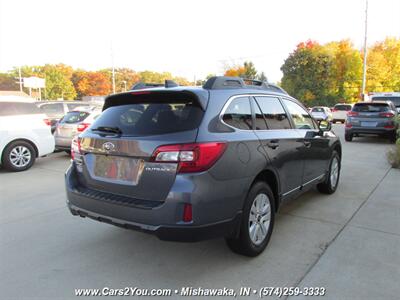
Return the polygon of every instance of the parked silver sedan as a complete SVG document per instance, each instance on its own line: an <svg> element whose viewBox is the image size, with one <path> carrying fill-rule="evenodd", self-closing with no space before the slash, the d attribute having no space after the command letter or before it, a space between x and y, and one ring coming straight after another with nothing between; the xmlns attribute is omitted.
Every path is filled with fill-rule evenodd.
<svg viewBox="0 0 400 300"><path fill-rule="evenodd" d="M72 140L75 136L79 134L88 128L101 113L101 109L92 107L90 108L81 108L67 113L58 123L56 129L54 133L55 141L55 146L56 150L66 151L64 152L70 153Z"/></svg>

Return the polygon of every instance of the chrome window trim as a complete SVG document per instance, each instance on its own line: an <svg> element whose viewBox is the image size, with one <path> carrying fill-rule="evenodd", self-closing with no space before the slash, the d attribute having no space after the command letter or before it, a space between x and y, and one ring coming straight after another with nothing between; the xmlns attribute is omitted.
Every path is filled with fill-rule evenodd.
<svg viewBox="0 0 400 300"><path fill-rule="evenodd" d="M269 131L267 132L274 131L289 130L293 130L296 128L284 129L268 129L264 130L246 129L240 129L232 126L228 124L223 121L223 115L225 114L226 110L230 104L234 99L244 97L248 97L249 99L249 104L251 109L250 97L276 97L279 101L282 97L282 96L278 94L239 94L237 95L231 96L224 105L219 115L219 121L225 125L237 131ZM286 96L285 98L291 100L291 98ZM285 106L284 107L282 103L281 104L286 112L285 107ZM253 116L253 112L252 110L252 114Z"/></svg>
<svg viewBox="0 0 400 300"><path fill-rule="evenodd" d="M237 98L247 98L249 102L249 106L251 111L251 116L253 116L253 112L251 106L250 99L251 95L249 94L243 94L239 95L235 95L230 97L224 105L219 115L219 121L225 125L235 130L236 131L243 131L247 132L250 131L254 131L252 127L252 129L243 129L237 128L228 124L223 121L223 116L231 103L231 102Z"/></svg>

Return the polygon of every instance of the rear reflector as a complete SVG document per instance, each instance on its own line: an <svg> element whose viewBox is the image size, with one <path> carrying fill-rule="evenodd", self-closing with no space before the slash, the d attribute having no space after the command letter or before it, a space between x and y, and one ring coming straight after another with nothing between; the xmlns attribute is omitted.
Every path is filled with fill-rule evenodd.
<svg viewBox="0 0 400 300"><path fill-rule="evenodd" d="M192 205L187 203L185 203L184 206L183 217L183 221L186 222L191 222L192 220Z"/></svg>
<svg viewBox="0 0 400 300"><path fill-rule="evenodd" d="M181 173L202 172L208 169L219 159L226 149L226 142L212 142L208 143L197 143L187 144L167 145L158 147L154 152L150 161L169 163L178 163L177 172Z"/></svg>
<svg viewBox="0 0 400 300"><path fill-rule="evenodd" d="M386 129L393 129L396 127L393 125L387 125L383 127Z"/></svg>
<svg viewBox="0 0 400 300"><path fill-rule="evenodd" d="M81 154L81 147L79 138L77 137L78 136L74 137L71 143L71 156L72 160L75 160L76 156Z"/></svg>

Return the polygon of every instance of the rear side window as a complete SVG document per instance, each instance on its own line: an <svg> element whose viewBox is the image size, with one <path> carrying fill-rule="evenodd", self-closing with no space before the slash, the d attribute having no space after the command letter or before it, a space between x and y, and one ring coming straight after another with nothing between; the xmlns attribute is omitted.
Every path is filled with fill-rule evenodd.
<svg viewBox="0 0 400 300"><path fill-rule="evenodd" d="M268 129L289 129L291 128L288 116L287 115L278 98L272 97L256 97L256 100L259 106L266 121Z"/></svg>
<svg viewBox="0 0 400 300"><path fill-rule="evenodd" d="M315 129L315 126L313 121L311 117L306 110L301 107L301 106L294 102L286 99L283 100L283 101L287 108L290 114L297 129Z"/></svg>
<svg viewBox="0 0 400 300"><path fill-rule="evenodd" d="M0 116L4 116L23 115L40 114L42 113L38 107L33 103L15 102L0 102Z"/></svg>
<svg viewBox="0 0 400 300"><path fill-rule="evenodd" d="M324 109L322 108L312 108L311 112L324 112Z"/></svg>
<svg viewBox="0 0 400 300"><path fill-rule="evenodd" d="M388 104L380 103L357 103L359 104L355 104L353 108L353 111L358 112L385 112L389 110L390 108Z"/></svg>
<svg viewBox="0 0 400 300"><path fill-rule="evenodd" d="M223 121L227 124L233 127L244 130L252 130L252 116L250 104L248 97L240 97L232 100L229 105L226 109L223 115Z"/></svg>
<svg viewBox="0 0 400 300"><path fill-rule="evenodd" d="M90 114L86 112L82 112L74 111L72 112L70 112L65 115L60 122L61 123L65 123L69 124L78 123L84 121L89 115Z"/></svg>
<svg viewBox="0 0 400 300"><path fill-rule="evenodd" d="M352 105L348 105L338 104L340 105L335 105L334 108L335 110L340 111L350 111L352 107L350 106Z"/></svg>
<svg viewBox="0 0 400 300"><path fill-rule="evenodd" d="M144 101L139 103L114 106L107 108L96 120L92 126L92 130L101 127L115 127L119 129L123 135L138 136L155 135L186 131L196 129L200 124L203 115L203 111L200 106L191 99L185 100L180 99L176 102L172 97L170 100L163 98L161 102L154 101L148 102Z"/></svg>

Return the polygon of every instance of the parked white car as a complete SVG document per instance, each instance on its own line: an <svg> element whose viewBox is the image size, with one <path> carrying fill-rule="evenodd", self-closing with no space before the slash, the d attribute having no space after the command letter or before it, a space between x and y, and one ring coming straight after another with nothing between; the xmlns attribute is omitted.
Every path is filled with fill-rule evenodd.
<svg viewBox="0 0 400 300"><path fill-rule="evenodd" d="M333 119L332 122L334 123L338 122L345 123L347 117L347 113L350 111L351 111L353 105L351 104L341 103L337 103L332 110Z"/></svg>
<svg viewBox="0 0 400 300"><path fill-rule="evenodd" d="M318 121L324 120L329 122L332 121L333 117L330 108L321 106L317 106L312 108L311 108L310 112L314 119Z"/></svg>
<svg viewBox="0 0 400 300"><path fill-rule="evenodd" d="M34 163L37 157L44 156L54 151L55 144L54 139L51 133L49 120L45 114L41 112L39 108L32 102L1 99L0 102L0 164L6 169L12 171L23 171L29 169Z"/></svg>

